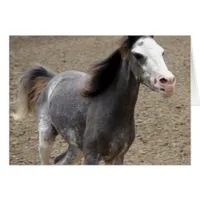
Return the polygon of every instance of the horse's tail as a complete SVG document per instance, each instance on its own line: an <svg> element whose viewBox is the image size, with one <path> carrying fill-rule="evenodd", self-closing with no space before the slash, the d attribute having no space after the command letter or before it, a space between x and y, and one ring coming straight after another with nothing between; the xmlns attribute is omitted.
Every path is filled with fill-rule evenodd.
<svg viewBox="0 0 200 200"><path fill-rule="evenodd" d="M55 75L43 67L41 66L36 66L29 69L24 73L20 79L19 85L18 98L18 108L17 112L13 114L13 117L17 120L23 119L25 117L30 113L34 112L35 105L39 96L45 88L48 83Z"/></svg>

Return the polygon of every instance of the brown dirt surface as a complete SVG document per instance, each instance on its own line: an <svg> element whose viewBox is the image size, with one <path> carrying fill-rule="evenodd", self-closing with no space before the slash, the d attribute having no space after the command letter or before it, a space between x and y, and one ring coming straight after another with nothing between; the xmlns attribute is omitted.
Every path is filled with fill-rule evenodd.
<svg viewBox="0 0 200 200"><path fill-rule="evenodd" d="M125 164L134 165L190 165L190 36L156 36L155 39L165 50L165 60L168 67L175 75L177 81L175 94L170 98L164 99L156 93L151 91L146 87L141 85L138 101L136 107L136 139L127 153L125 157ZM112 37L103 36L99 37L85 37L81 36L77 37L73 36L66 37L62 36L55 37L51 36L47 37L38 36L26 37L12 36L10 39L10 113L16 110L17 105L15 103L17 92L18 81L21 74L33 63L39 63L47 67L48 69L57 73L72 69L85 71L93 64L109 55L117 47L117 43L120 37L116 36ZM38 135L34 117L29 117L22 121L15 121L10 115L10 164L21 165L39 165L40 161L38 151ZM51 158L51 164L55 157L66 149L67 145L62 138L58 137L54 146Z"/></svg>

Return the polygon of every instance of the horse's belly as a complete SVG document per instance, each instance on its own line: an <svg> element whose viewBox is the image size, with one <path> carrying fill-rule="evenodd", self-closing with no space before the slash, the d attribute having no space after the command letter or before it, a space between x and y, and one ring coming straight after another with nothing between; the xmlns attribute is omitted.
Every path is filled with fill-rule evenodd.
<svg viewBox="0 0 200 200"><path fill-rule="evenodd" d="M69 98L61 97L58 102L52 102L52 105L49 110L50 112L51 120L53 125L56 129L59 134L60 135L70 144L76 145L77 146L82 147L82 138L84 133L85 127L87 104L82 103L75 99Z"/></svg>

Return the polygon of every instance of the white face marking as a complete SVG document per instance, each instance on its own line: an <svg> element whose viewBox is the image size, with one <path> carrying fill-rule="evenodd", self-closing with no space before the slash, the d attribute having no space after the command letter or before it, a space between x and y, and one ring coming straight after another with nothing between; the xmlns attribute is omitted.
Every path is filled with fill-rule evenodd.
<svg viewBox="0 0 200 200"><path fill-rule="evenodd" d="M154 39L149 37L143 37L145 38L140 38L133 46L131 52L135 55L138 60L138 62L143 64L140 64L143 72L142 77L143 83L153 90L156 91L160 92L161 94L165 93L166 97L169 93L169 91L172 93L174 85L174 76L168 69L163 58L164 49L156 43ZM140 57L137 58L138 53ZM170 85L170 91L169 89L168 85L169 87ZM143 58L139 58L142 56ZM166 92L168 92L167 94L166 96ZM160 79L165 78L162 80Z"/></svg>

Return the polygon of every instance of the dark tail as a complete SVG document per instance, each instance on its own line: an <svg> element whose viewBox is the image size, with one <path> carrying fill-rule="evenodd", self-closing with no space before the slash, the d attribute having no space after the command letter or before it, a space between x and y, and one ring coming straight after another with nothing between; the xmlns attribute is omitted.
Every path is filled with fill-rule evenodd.
<svg viewBox="0 0 200 200"><path fill-rule="evenodd" d="M19 85L18 102L19 100L18 108L17 112L12 116L17 120L23 119L25 117L30 113L33 113L35 106L37 100L39 96L45 88L48 83L55 75L52 73L46 70L44 67L40 66L36 66L29 69L24 73L20 79Z"/></svg>

